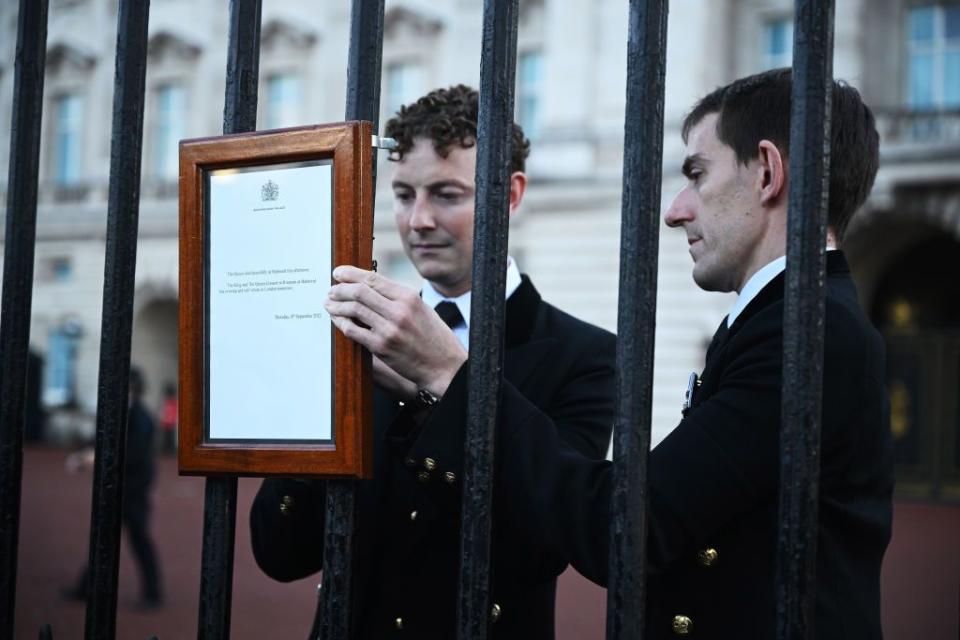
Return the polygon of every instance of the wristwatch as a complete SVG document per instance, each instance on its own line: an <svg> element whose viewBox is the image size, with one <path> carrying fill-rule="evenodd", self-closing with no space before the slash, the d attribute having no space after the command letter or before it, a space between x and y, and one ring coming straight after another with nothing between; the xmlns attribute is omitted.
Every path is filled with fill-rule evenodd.
<svg viewBox="0 0 960 640"><path fill-rule="evenodd" d="M422 409L428 409L433 407L440 402L440 397L428 390L423 388L419 388L415 396L408 403L411 408L415 410Z"/></svg>

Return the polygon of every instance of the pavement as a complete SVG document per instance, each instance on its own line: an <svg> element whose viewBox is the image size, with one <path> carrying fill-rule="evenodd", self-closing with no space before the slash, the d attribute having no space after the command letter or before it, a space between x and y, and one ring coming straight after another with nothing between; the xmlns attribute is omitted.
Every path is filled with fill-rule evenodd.
<svg viewBox="0 0 960 640"><path fill-rule="evenodd" d="M74 582L88 552L92 473L68 473L64 465L68 451L28 445L24 456L15 630L16 638L37 638L41 624L50 623L54 640L80 639L83 635L85 605L61 598L60 589ZM883 615L886 640L956 640L960 635L960 508L915 504L896 504L893 540L884 565ZM157 547L165 591L164 607L146 612L137 608L138 577L125 537L121 549L116 638L144 640L155 635L161 640L196 639L204 488L204 479L178 476L175 457L159 459L151 527ZM256 479L239 479L232 608L231 639L305 639L316 603L316 577L285 584L268 579L255 565L250 548L248 522L249 507L260 481ZM557 640L588 640L604 638L606 592L569 569L559 580L557 610Z"/></svg>

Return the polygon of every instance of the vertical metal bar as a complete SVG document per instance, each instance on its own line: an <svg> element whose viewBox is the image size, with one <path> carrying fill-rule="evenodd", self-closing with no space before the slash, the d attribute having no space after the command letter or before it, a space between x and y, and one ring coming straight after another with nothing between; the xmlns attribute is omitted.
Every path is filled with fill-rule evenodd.
<svg viewBox="0 0 960 640"><path fill-rule="evenodd" d="M356 502L355 498L356 482L351 480L328 481L326 511L323 568L324 587L322 591L320 639L337 640L352 637L352 572L353 539L355 528ZM384 11L384 0L353 0L351 10L351 32L348 59L347 90L345 120L367 120L373 122L373 131L378 133ZM376 177L376 149L371 157L374 185Z"/></svg>
<svg viewBox="0 0 960 640"><path fill-rule="evenodd" d="M198 638L204 640L229 638L232 597L233 562L236 527L237 477L211 477L206 480L198 624ZM230 0L229 29L223 134L253 131L256 127L261 16L261 0Z"/></svg>
<svg viewBox="0 0 960 640"><path fill-rule="evenodd" d="M261 18L261 0L230 0L230 23L225 96L223 134L247 132L255 130L257 109Z"/></svg>
<svg viewBox="0 0 960 640"><path fill-rule="evenodd" d="M236 523L237 477L211 477L206 480L205 493L198 623L198 639L229 639L231 614L233 562Z"/></svg>
<svg viewBox="0 0 960 640"><path fill-rule="evenodd" d="M784 317L784 353L781 450L781 480L776 588L777 594L777 638L781 640L811 640L814 636L815 573L818 512L820 427L822 391L826 213L828 196L834 0L797 0L795 4L794 51L790 145L790 175L786 285Z"/></svg>
<svg viewBox="0 0 960 640"><path fill-rule="evenodd" d="M121 502L128 407L129 375L139 207L141 157L149 1L123 0L119 6L117 35L110 172L97 409L96 449L92 506L89 565L91 580L86 610L85 639L111 639L115 637L121 515Z"/></svg>
<svg viewBox="0 0 960 640"><path fill-rule="evenodd" d="M518 15L518 0L485 0L484 5L479 100L471 322L467 422L464 456L464 481L461 520L460 568L458 589L457 634L459 640L476 640L488 637L490 616L490 545L495 429L502 380L505 276L507 251Z"/></svg>
<svg viewBox="0 0 960 640"><path fill-rule="evenodd" d="M650 444L660 205L661 193L664 95L668 0L631 0L628 29L627 91L625 125L617 358L617 403L614 431L615 442L611 512L606 637L611 640L643 637L645 614L647 463Z"/></svg>
<svg viewBox="0 0 960 640"><path fill-rule="evenodd" d="M368 120L374 124L373 131L378 132L383 31L384 25L384 0L353 0L351 11L351 26L350 47L348 55L347 88L345 115L347 120Z"/></svg>
<svg viewBox="0 0 960 640"><path fill-rule="evenodd" d="M22 444L25 415L26 385L33 278L39 158L47 29L47 0L21 0L19 6L8 182L0 331L0 622L0 637L13 637L16 590L16 579L22 471Z"/></svg>

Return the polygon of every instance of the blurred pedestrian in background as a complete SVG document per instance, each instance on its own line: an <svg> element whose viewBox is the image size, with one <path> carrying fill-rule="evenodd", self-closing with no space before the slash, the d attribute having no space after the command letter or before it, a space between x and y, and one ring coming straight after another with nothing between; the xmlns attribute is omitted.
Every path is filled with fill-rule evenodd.
<svg viewBox="0 0 960 640"><path fill-rule="evenodd" d="M127 532L135 560L138 565L141 581L141 595L137 603L138 607L151 609L161 606L163 599L155 547L149 535L150 498L149 494L155 477L154 454L154 444L156 432L154 421L141 401L145 386L143 377L138 368L131 368L129 386L129 406L122 501L122 522ZM89 592L89 567L85 567L74 585L63 589L61 594L70 599L85 600ZM74 471L91 468L94 460L94 448L88 447L71 455L67 460L67 470Z"/></svg>
<svg viewBox="0 0 960 640"><path fill-rule="evenodd" d="M41 442L45 436L46 413L41 400L41 392L43 376L44 362L43 358L31 348L28 355L26 390L25 421L24 441L29 442Z"/></svg>

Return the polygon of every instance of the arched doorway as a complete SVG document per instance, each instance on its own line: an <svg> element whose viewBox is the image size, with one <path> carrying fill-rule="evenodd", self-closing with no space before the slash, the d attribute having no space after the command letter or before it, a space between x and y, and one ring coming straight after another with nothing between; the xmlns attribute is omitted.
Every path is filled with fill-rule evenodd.
<svg viewBox="0 0 960 640"><path fill-rule="evenodd" d="M155 416L159 414L162 402L164 388L170 384L176 389L178 377L178 303L176 299L164 297L151 300L140 307L134 317L131 351L131 363L143 372L147 387L144 398L146 406Z"/></svg>
<svg viewBox="0 0 960 640"><path fill-rule="evenodd" d="M960 254L960 211L921 198L903 198L887 212L873 212L844 244L857 283L862 305L883 335L887 348L887 381L890 397L896 487L893 509L893 535L884 560L881 580L883 625L887 637L956 637L956 619L943 613L956 611L960 562L956 542L960 529L960 322L960 270L955 257Z"/></svg>
<svg viewBox="0 0 960 640"><path fill-rule="evenodd" d="M891 429L894 437L898 495L949 501L960 500L960 354L960 268L955 260L960 253L960 242L945 233L932 234L895 255L878 275L869 304L871 318L884 335L887 344L888 376L891 410Z"/></svg>

